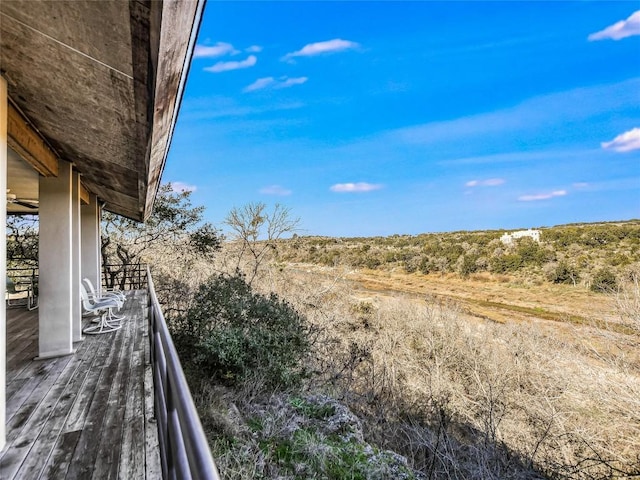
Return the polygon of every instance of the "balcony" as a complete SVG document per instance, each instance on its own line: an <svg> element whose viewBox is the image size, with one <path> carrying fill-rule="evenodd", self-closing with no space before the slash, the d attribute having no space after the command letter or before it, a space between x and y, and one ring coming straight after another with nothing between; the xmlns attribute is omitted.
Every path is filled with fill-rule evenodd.
<svg viewBox="0 0 640 480"><path fill-rule="evenodd" d="M121 311L127 316L122 328L114 332L85 336L83 341L74 343L75 352L71 355L43 360L34 359L38 353L38 312L17 307L7 309L7 444L0 454L0 475L2 479L114 478L131 479L186 478L218 479L204 436L152 286L148 289L128 291L126 304Z"/></svg>
<svg viewBox="0 0 640 480"><path fill-rule="evenodd" d="M147 294L145 290L129 291L124 309L127 319L122 328L110 334L86 336L84 341L74 344L76 354L45 360L34 360L38 352L38 312L22 308L9 308L7 314L7 445L0 455L0 478L7 479L115 477L137 479L156 479L162 476L156 421L154 415L153 379L148 337Z"/></svg>

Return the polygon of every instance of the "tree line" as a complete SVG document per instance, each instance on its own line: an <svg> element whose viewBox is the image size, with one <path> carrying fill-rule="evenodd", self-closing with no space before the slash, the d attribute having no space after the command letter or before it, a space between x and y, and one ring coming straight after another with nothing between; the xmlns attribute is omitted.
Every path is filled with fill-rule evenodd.
<svg viewBox="0 0 640 480"><path fill-rule="evenodd" d="M484 272L495 274L510 275L541 281L587 286L595 290L614 290L618 283L640 275L640 221L633 220L628 222L559 226L541 229L540 243L526 236L506 245L500 239L505 230L424 234L415 236L397 235L386 237L356 238L296 237L279 244L279 258L283 261L309 263L332 266L338 265L374 269L401 269L408 273L437 274L456 274L467 277Z"/></svg>

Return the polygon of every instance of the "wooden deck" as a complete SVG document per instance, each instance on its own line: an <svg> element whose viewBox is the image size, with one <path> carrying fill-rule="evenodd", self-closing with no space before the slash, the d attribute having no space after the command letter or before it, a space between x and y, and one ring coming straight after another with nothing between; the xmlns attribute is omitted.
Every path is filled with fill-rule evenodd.
<svg viewBox="0 0 640 480"><path fill-rule="evenodd" d="M90 479L113 478L130 479L161 479L156 423L153 414L153 389L147 329L146 291L129 292L124 311L127 317L123 328L111 333L87 336L75 345L76 353L65 357L40 361L33 358L37 355L37 310L30 312L25 309L9 308L7 316L7 446L0 453L0 479Z"/></svg>

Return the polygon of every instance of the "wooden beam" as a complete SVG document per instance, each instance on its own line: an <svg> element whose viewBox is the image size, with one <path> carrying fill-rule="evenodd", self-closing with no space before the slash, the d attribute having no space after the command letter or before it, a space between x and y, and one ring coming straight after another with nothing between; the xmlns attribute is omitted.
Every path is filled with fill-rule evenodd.
<svg viewBox="0 0 640 480"><path fill-rule="evenodd" d="M90 204L90 194L86 187L81 183L80 184L80 190L79 192L80 196L81 204L86 205Z"/></svg>
<svg viewBox="0 0 640 480"><path fill-rule="evenodd" d="M9 102L8 115L8 146L17 153L41 175L47 177L58 177L58 158L48 146L39 134L34 130L17 110Z"/></svg>

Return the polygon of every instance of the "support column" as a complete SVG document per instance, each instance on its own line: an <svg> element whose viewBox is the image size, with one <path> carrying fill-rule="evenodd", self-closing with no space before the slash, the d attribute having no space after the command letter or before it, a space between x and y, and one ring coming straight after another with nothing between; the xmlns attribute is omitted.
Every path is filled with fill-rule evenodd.
<svg viewBox="0 0 640 480"><path fill-rule="evenodd" d="M72 278L72 285L71 289L72 299L72 332L73 342L83 341L82 330L81 299L80 295L81 281L81 227L80 223L81 219L80 184L80 175L75 169L72 173L72 270L71 274Z"/></svg>
<svg viewBox="0 0 640 480"><path fill-rule="evenodd" d="M0 311L0 451L4 448L6 441L6 368L7 346L6 323L6 308L4 304ZM7 176L7 158L8 154L7 137L8 98L7 91L7 84L4 78L0 77L0 192L6 192ZM0 275L6 277L6 205L0 208ZM6 281L2 289L2 298L6 298Z"/></svg>
<svg viewBox="0 0 640 480"><path fill-rule="evenodd" d="M90 200L88 205L81 205L81 277L90 279L97 291L99 291L101 282L101 270L100 266L101 260L100 216L100 209L96 195L90 193Z"/></svg>
<svg viewBox="0 0 640 480"><path fill-rule="evenodd" d="M97 243L98 272L98 276L96 288L99 295L102 295L102 286L103 264L103 260L101 246L102 248L101 231L101 223L102 219L103 207L101 201L96 198L96 201L98 205L97 228L98 232Z"/></svg>
<svg viewBox="0 0 640 480"><path fill-rule="evenodd" d="M40 177L39 184L39 308L39 358L45 358L65 355L73 353L72 314L73 310L72 299L73 284L72 279L72 165L66 162L59 162L59 177Z"/></svg>

